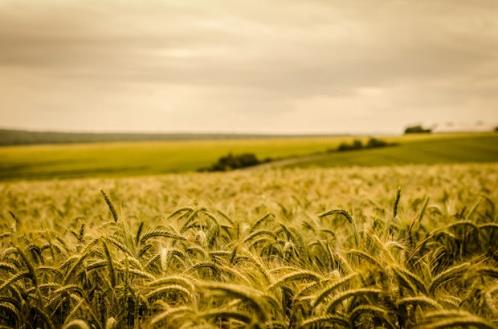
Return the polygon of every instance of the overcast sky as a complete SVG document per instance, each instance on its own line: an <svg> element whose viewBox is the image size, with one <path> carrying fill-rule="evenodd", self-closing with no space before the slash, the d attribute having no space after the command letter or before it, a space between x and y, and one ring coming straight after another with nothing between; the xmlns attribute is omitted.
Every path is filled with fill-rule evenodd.
<svg viewBox="0 0 498 329"><path fill-rule="evenodd" d="M247 0L174 0L121 1L105 0L0 0L0 127L81 131L248 132L291 133L400 132L405 125L415 123L476 127L478 121L483 121L482 127L498 124L498 0L356 0Z"/></svg>

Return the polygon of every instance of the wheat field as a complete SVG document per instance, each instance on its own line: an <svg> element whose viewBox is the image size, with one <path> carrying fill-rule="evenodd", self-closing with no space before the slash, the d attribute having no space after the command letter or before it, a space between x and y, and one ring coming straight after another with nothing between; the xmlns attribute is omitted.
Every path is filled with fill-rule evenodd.
<svg viewBox="0 0 498 329"><path fill-rule="evenodd" d="M269 169L216 174L197 173L135 178L10 182L0 183L0 326L4 328L427 328L496 328L498 324L498 230L497 214L498 192L498 164L451 165L326 169Z"/></svg>

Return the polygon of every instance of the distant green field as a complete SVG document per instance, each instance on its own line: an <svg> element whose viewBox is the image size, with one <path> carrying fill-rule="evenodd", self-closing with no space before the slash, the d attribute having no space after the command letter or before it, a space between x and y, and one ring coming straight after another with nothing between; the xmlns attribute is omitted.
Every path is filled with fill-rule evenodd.
<svg viewBox="0 0 498 329"><path fill-rule="evenodd" d="M201 140L78 144L19 146L0 147L0 180L13 179L38 179L76 177L153 175L163 173L193 171L211 164L219 157L229 152L239 153L244 152L251 152L262 158L268 157L277 158L297 158L285 160L274 165L311 166L385 165L409 163L487 162L498 162L498 134L484 133L482 134L445 134L386 137L386 140L397 142L401 145L384 149L358 151L310 156L314 153L323 152L329 148L335 148L340 142L351 141L354 137L329 137L220 140Z"/></svg>
<svg viewBox="0 0 498 329"><path fill-rule="evenodd" d="M375 149L345 152L337 152L321 155L290 159L286 162L282 161L282 166L291 167L324 167L347 166L371 166L415 164L453 163L476 162L494 162L498 161L498 135L489 135L487 136L460 137L441 139L422 140L406 143L402 143L398 146Z"/></svg>
<svg viewBox="0 0 498 329"><path fill-rule="evenodd" d="M229 152L254 152L260 157L284 157L296 155L302 155L324 150L328 147L336 146L340 142L349 138L334 138L296 138L274 139L217 140L173 141L141 142L106 143L47 145L0 147L0 179L23 178L81 177L92 176L125 176L158 174L172 172L194 171L215 162L217 158Z"/></svg>

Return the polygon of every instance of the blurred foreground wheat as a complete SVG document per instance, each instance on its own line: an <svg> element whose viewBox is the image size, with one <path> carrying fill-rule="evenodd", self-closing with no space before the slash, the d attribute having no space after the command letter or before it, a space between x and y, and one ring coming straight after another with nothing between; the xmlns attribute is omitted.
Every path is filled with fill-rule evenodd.
<svg viewBox="0 0 498 329"><path fill-rule="evenodd" d="M134 179L4 183L0 187L0 326L20 328L247 328L496 328L498 321L498 229L496 204L498 200L498 165L433 166L326 170L275 170L212 174L190 174Z"/></svg>

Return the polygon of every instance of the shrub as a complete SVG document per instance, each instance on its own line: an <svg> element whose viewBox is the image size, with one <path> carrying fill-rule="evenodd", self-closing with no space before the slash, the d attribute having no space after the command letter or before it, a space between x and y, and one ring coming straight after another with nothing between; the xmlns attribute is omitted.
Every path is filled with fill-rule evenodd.
<svg viewBox="0 0 498 329"><path fill-rule="evenodd" d="M432 133L432 129L426 129L424 128L420 125L416 125L414 126L410 126L405 129L404 134L413 134L428 133Z"/></svg>
<svg viewBox="0 0 498 329"><path fill-rule="evenodd" d="M359 140L354 140L351 144L346 143L342 143L338 146L337 151L346 151L359 150L363 148L363 145L361 141Z"/></svg>
<svg viewBox="0 0 498 329"><path fill-rule="evenodd" d="M352 149L354 150L358 150L363 148L363 145L361 141L359 140L354 140L352 145Z"/></svg>
<svg viewBox="0 0 498 329"><path fill-rule="evenodd" d="M202 169L200 171L227 171L236 169L240 169L249 167L254 166L271 161L272 160L268 158L262 161L258 159L256 155L252 153L245 153L237 155L230 153L226 155L219 158L217 162L210 167Z"/></svg>
<svg viewBox="0 0 498 329"><path fill-rule="evenodd" d="M367 148L374 148L385 147L391 145L387 142L376 138L370 138L365 146Z"/></svg>
<svg viewBox="0 0 498 329"><path fill-rule="evenodd" d="M342 152L347 151L359 150L364 149L378 148L382 147L393 146L397 144L393 143L389 143L380 139L374 138L369 138L369 139L366 144L364 144L359 140L355 140L350 144L346 143L342 143L337 147L336 151ZM328 152L333 152L334 150L329 148Z"/></svg>

